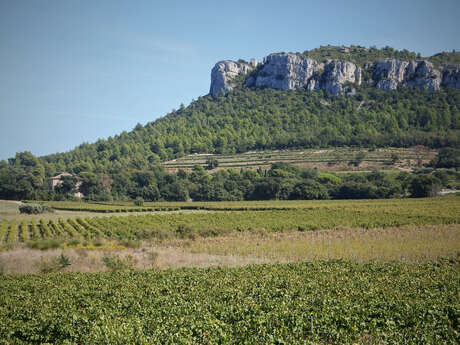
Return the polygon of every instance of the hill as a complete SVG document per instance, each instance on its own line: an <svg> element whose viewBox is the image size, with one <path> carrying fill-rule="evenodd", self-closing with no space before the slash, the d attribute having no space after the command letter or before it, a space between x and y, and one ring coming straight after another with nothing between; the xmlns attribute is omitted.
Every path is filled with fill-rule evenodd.
<svg viewBox="0 0 460 345"><path fill-rule="evenodd" d="M131 132L125 132L91 144L85 143L68 152L53 154L37 158L28 152L18 153L15 157L0 163L0 195L5 198L22 198L31 194L17 191L47 189L47 178L62 172L74 173L90 180L95 180L93 172L109 183L117 175L155 169L163 162L196 153L221 154L233 154L253 151L342 147L372 148L389 146L404 148L421 145L431 148L460 147L460 91L457 87L458 67L449 65L460 60L457 52L437 54L427 60L411 61L419 56L414 53L390 48L334 47L329 46L294 55L302 58L322 60L335 61L332 70L324 67L325 72L314 73L307 86L290 82L292 75L275 75L283 85L294 86L288 90L256 85L258 80L272 80L265 74L269 59L263 64L240 62L234 64L249 66L244 73L218 70L217 76L231 77L231 88L200 97L187 107L183 106L161 118L145 125L138 124ZM378 87L369 66L385 58L393 59L385 68L405 68L401 81L389 70L382 69L386 74L378 74L379 82L388 80L388 87ZM337 65L346 71L354 62L353 75L360 83L352 83L341 78ZM441 76L435 66L442 66L449 71ZM313 79L319 86L309 89ZM340 79L330 79L329 72ZM413 66L415 75L409 71ZM407 62L394 59L412 60Z"/></svg>
<svg viewBox="0 0 460 345"><path fill-rule="evenodd" d="M144 126L138 125L131 133L124 132L119 135L91 144L82 144L71 152L49 155L41 158L47 176L63 171L77 173L87 171L108 172L127 168L148 169L160 162L193 153L235 153L253 150L330 147L335 146L382 147L386 146L403 147L422 145L434 148L449 146L460 147L460 92L456 90L444 90L432 93L411 89L386 92L373 89L360 88L355 96L331 95L321 92L307 94L301 90L285 91L262 89L239 88L226 95L200 97L197 101Z"/></svg>

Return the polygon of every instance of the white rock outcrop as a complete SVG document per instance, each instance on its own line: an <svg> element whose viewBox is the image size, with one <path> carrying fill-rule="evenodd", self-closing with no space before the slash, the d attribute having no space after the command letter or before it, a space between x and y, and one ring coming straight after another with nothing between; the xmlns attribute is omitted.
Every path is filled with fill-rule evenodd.
<svg viewBox="0 0 460 345"><path fill-rule="evenodd" d="M399 85L416 87L421 89L425 89L432 92L435 91L439 91L441 83L441 73L435 68L431 62L426 60L410 61L402 61L394 59L388 59L390 60L378 61L375 65L374 80L378 81L375 86L379 89L387 91L390 90L395 90Z"/></svg>
<svg viewBox="0 0 460 345"><path fill-rule="evenodd" d="M277 53L268 55L260 65L254 58L249 63L226 60L218 62L211 71L211 83L210 94L217 94L230 91L235 87L235 79L238 75L245 74L244 85L249 87L270 88L281 90L294 90L303 88L308 92L319 90L324 90L333 94L354 94L355 90L354 86L362 85L364 71L366 76L365 83L385 91L395 90L400 86L404 87L409 86L414 87L432 92L440 90L440 86L445 87L460 89L460 65L448 65L438 69L429 60L405 61L390 59L364 64L362 68L350 61L332 60L325 60L321 62L292 53Z"/></svg>
<svg viewBox="0 0 460 345"><path fill-rule="evenodd" d="M283 90L294 90L306 86L308 82L317 71L322 69L322 65L311 59L306 59L294 54L279 53L281 54L271 54L265 58L261 69L258 71L257 76L247 83L248 85L252 84L257 87L265 87Z"/></svg>
<svg viewBox="0 0 460 345"><path fill-rule="evenodd" d="M324 70L321 80L322 85L321 88L333 94L341 94L344 90L344 84L349 83L360 85L361 83L361 68L357 67L353 62L333 60L327 63Z"/></svg>
<svg viewBox="0 0 460 345"><path fill-rule="evenodd" d="M243 62L236 62L229 60L225 60L217 63L214 67L211 72L211 79L210 94L218 94L222 92L223 89L225 93L226 92L231 91L235 85L233 81L235 77L241 74L246 74L253 70L257 64L253 62L253 65L248 64Z"/></svg>

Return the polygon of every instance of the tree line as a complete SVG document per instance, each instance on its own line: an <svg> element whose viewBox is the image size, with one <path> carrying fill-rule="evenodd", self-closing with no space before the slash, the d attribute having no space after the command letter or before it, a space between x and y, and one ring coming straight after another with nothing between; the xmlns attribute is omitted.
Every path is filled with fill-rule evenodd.
<svg viewBox="0 0 460 345"><path fill-rule="evenodd" d="M17 166L0 167L0 198L5 199L34 200L73 200L77 191L83 193L85 200L101 201L141 199L147 201L218 201L263 200L277 199L281 200L350 199L371 198L418 197L433 196L443 187L459 186L460 175L451 164L458 164L458 150L447 149L446 154L441 153L437 162L441 166L451 168L433 171L420 171L415 174L404 172L392 172L352 173L336 174L321 172L315 169L305 169L286 163L274 163L269 170L252 170L219 170L211 174L200 165L195 165L191 171L180 170L176 173L169 173L159 164L148 170L126 169L109 174L85 171L69 176L63 176L60 183L52 191L40 161L30 153L18 154L16 159L21 160Z"/></svg>

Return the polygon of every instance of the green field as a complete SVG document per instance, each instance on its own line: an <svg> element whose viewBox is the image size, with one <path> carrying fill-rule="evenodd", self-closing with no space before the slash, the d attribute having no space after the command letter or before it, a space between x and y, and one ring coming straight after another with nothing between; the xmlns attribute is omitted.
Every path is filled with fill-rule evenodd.
<svg viewBox="0 0 460 345"><path fill-rule="evenodd" d="M358 264L344 261L249 266L236 269L195 269L87 274L64 273L48 275L8 276L0 280L0 336L2 344L39 344L43 343L64 344L458 344L460 340L459 326L460 314L460 276L457 263L444 262L423 264L383 263Z"/></svg>
<svg viewBox="0 0 460 345"><path fill-rule="evenodd" d="M48 219L44 217L30 220L3 220L0 224L0 242L3 247L10 248L31 241L55 239L63 242L68 241L75 243L98 241L102 239L122 240L158 240L176 238L214 237L234 232L263 230L269 232L308 231L341 227L360 228L381 228L414 225L447 224L458 224L460 220L460 197L451 196L435 198L344 201L280 201L258 202L188 203L175 203L170 208L177 209L193 207L210 212L190 213L183 212L102 217L85 217ZM94 205L103 209L108 205Z"/></svg>
<svg viewBox="0 0 460 345"><path fill-rule="evenodd" d="M458 344L460 340L460 196L417 199L171 203L145 203L143 213L129 203L91 203L52 202L53 207L68 209L50 214L24 216L17 214L17 205L8 204L0 215L0 344L434 344Z"/></svg>

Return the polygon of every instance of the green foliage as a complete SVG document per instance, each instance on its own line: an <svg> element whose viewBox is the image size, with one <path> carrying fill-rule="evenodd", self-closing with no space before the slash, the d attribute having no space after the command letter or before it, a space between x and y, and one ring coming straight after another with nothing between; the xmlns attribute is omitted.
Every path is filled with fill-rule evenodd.
<svg viewBox="0 0 460 345"><path fill-rule="evenodd" d="M123 258L118 255L105 255L102 259L102 260L104 264L109 270L114 272L117 271L121 271L130 270L134 268L134 260L132 256L128 255Z"/></svg>
<svg viewBox="0 0 460 345"><path fill-rule="evenodd" d="M211 158L206 160L207 169L210 170L217 168L219 164L218 160L214 158Z"/></svg>
<svg viewBox="0 0 460 345"><path fill-rule="evenodd" d="M50 239L46 240L40 240L30 241L25 244L28 248L44 250L60 248L61 244L59 240L55 239Z"/></svg>
<svg viewBox="0 0 460 345"><path fill-rule="evenodd" d="M39 214L47 212L53 212L52 208L46 205L38 204L27 203L19 205L19 212L23 214Z"/></svg>
<svg viewBox="0 0 460 345"><path fill-rule="evenodd" d="M419 175L413 179L409 189L412 197L420 197L435 196L439 193L441 185L441 181L434 176L430 175Z"/></svg>
<svg viewBox="0 0 460 345"><path fill-rule="evenodd" d="M188 153L230 153L256 150L342 146L381 147L385 146L406 147L419 144L431 147L460 147L459 135L460 125L460 91L452 89L431 93L409 88L389 92L363 87L358 90L355 96L333 96L318 92L308 93L302 90L288 92L270 89L237 88L227 95L201 97L187 107L133 130L92 144L83 144L69 152L50 155L38 159L26 153L0 165L0 197L10 199L16 198L29 199L46 198L48 191L44 178L63 171L78 174L82 181L81 191L87 198L103 193L103 179L100 174L104 173L112 179L116 189L126 195L131 188L143 188L142 182L126 183L125 172L139 170L152 171L154 176L158 161L176 158Z"/></svg>
<svg viewBox="0 0 460 345"><path fill-rule="evenodd" d="M386 59L397 59L407 61L425 59L434 63L435 65L440 66L444 64L460 64L460 53L455 51L451 52L444 52L436 54L430 57L423 57L418 53L412 52L405 49L401 50L398 50L388 46L379 49L375 47L366 48L366 47L353 45L349 47L328 45L305 52L299 55L314 59L320 62L326 59L333 59L349 61L353 62L362 67L367 63L370 63Z"/></svg>
<svg viewBox="0 0 460 345"><path fill-rule="evenodd" d="M450 148L444 148L442 149L441 149L438 155L437 160L435 163L436 168L460 168L460 149Z"/></svg>
<svg viewBox="0 0 460 345"><path fill-rule="evenodd" d="M74 219L61 219L57 222L40 220L40 224L46 224L52 231L52 238L42 239L35 220L31 221L32 236L25 246L43 250L65 246L73 247L92 243L102 245L107 238L129 248L139 248L142 241L148 239L162 241L176 238L190 239L219 236L238 231L257 231L261 229L271 232L293 231L300 228L313 230L322 229L333 229L337 227L364 228L381 228L411 225L455 224L460 222L460 206L458 196L436 198L376 200L324 201L286 201L228 202L174 203L164 208L165 203L156 203L156 208L166 210L206 210L220 212L190 213L164 212L155 214L80 218ZM17 221L3 221L0 225L0 234L11 234L3 236L2 247L9 248L21 242L21 238L17 231ZM365 183L357 180L339 191L353 197L353 188L365 188ZM377 193L386 193L390 187L383 182L379 189L372 189L366 192L376 197L383 197ZM322 189L307 189L309 193L322 193Z"/></svg>
<svg viewBox="0 0 460 345"><path fill-rule="evenodd" d="M143 206L144 204L144 199L141 197L137 197L134 202L135 205L138 206Z"/></svg>
<svg viewBox="0 0 460 345"><path fill-rule="evenodd" d="M65 268L71 265L71 261L70 260L67 256L62 253L61 254L61 255L49 259L45 258L41 258L39 265L39 269L41 273L52 273L60 271Z"/></svg>
<svg viewBox="0 0 460 345"><path fill-rule="evenodd" d="M407 264L399 262L359 264L341 261L289 264L255 265L238 268L189 269L133 272L120 270L107 273L67 273L40 275L8 276L0 281L0 337L5 343L18 344L52 343L59 344L311 344L458 344L459 311L458 307L459 279L458 263L445 261L423 264Z"/></svg>

